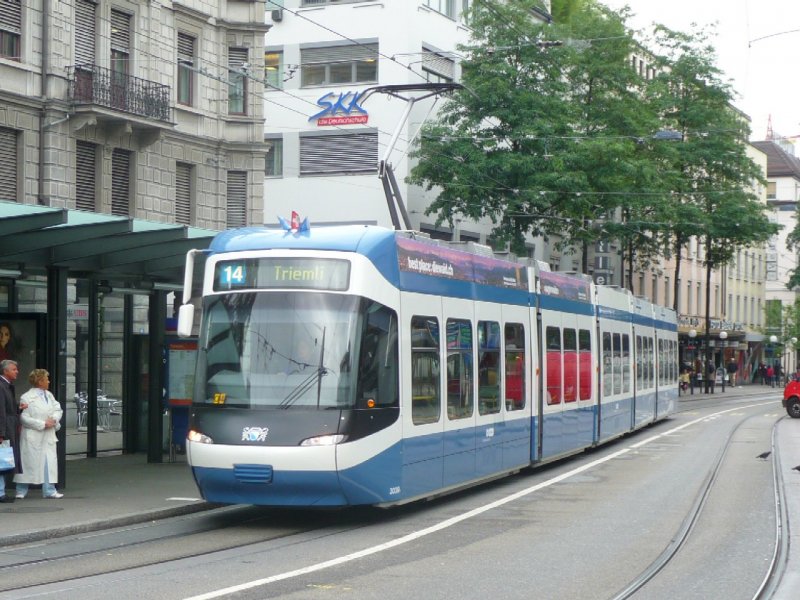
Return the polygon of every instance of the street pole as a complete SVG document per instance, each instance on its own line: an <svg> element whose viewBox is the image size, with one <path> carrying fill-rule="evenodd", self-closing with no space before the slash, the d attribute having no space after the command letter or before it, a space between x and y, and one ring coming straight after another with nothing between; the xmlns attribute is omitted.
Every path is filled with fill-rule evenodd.
<svg viewBox="0 0 800 600"><path fill-rule="evenodd" d="M727 368L725 362L725 354L726 340L728 336L727 331L721 331L719 335L721 341L721 345L723 349L721 357L722 369L722 393L726 392L725 391L725 383L727 372Z"/></svg>

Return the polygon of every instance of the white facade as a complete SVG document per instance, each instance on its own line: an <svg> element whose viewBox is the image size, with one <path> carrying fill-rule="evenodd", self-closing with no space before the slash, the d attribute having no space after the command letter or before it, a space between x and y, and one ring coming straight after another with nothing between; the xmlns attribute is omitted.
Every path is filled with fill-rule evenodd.
<svg viewBox="0 0 800 600"><path fill-rule="evenodd" d="M459 81L458 44L468 42L470 31L460 16L467 0L358 0L346 2L331 0L285 0L283 11L276 11L265 44L267 60L278 68L266 76L282 88L265 92L265 139L274 143L272 161L268 160L264 210L265 223L271 225L294 210L313 223L352 221L393 226L377 168L407 105L403 100L382 94L371 95L363 105L350 107L354 95L377 85ZM408 148L425 117L433 118L436 101L432 98L417 102L399 136L393 153L389 157L414 229L430 230L435 219L422 214L436 195L404 182L409 170ZM488 227L481 229L474 224L443 233L457 239L463 230L463 239L484 242ZM336 110L317 119L312 117L326 108L317 102L329 93L328 100L342 100ZM331 116L339 120L333 123L324 119ZM347 116L358 123L345 123Z"/></svg>

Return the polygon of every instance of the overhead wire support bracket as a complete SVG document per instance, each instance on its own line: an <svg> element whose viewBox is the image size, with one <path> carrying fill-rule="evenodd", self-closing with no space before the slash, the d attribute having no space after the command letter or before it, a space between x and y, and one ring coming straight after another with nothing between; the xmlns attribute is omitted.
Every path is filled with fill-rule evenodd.
<svg viewBox="0 0 800 600"><path fill-rule="evenodd" d="M363 103L372 95L378 93L384 94L397 98L406 102L406 106L388 144L383 157L378 164L378 175L383 185L388 208L393 225L396 230L411 230L411 224L389 158L416 102L435 96L455 91L464 87L460 84L454 83L424 83L420 84L408 84L386 85L372 87L365 90L360 98ZM415 92L420 94L414 96L408 95Z"/></svg>

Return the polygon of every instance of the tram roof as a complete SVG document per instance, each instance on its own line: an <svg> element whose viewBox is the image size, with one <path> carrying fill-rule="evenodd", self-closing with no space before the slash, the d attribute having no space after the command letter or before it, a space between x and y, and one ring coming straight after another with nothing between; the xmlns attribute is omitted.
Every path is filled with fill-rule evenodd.
<svg viewBox="0 0 800 600"><path fill-rule="evenodd" d="M206 249L217 231L166 223L161 223L128 217L59 208L20 204L13 202L0 201L0 268L8 273L14 271L27 274L43 274L50 268L66 268L69 276L102 279L117 282L145 282L182 284L186 252L191 249Z"/></svg>

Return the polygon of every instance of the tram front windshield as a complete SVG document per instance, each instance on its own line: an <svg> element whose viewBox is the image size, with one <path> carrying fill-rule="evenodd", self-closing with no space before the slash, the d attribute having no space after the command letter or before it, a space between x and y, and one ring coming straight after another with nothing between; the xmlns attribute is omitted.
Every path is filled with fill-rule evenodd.
<svg viewBox="0 0 800 600"><path fill-rule="evenodd" d="M377 354L389 364L396 365L396 318L394 312L377 303L354 296L313 292L253 292L212 296L205 299L194 399L196 403L250 408L309 409L344 409L357 407L368 396L375 398L378 390L368 389L364 379L370 363L380 363ZM383 404L396 402L396 384L388 384L381 395Z"/></svg>

